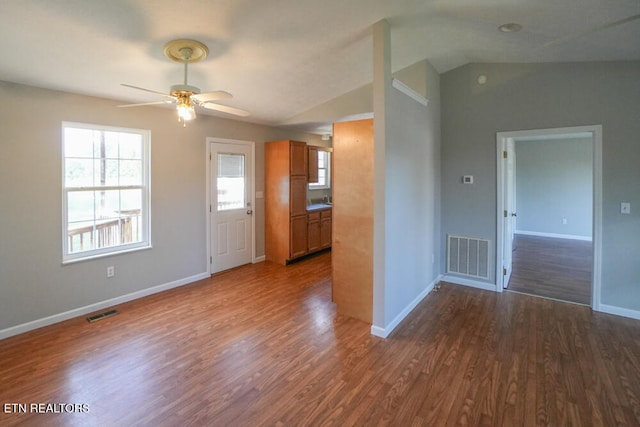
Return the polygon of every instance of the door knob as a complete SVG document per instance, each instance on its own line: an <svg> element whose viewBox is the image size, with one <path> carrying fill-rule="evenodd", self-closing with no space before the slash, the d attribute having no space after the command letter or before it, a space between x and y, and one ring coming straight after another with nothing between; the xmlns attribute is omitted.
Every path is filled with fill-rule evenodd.
<svg viewBox="0 0 640 427"><path fill-rule="evenodd" d="M251 210L247 210L246 213L248 215L252 215L253 211Z"/></svg>
<svg viewBox="0 0 640 427"><path fill-rule="evenodd" d="M512 213L511 214L512 217L517 217L517 213L514 212Z"/></svg>

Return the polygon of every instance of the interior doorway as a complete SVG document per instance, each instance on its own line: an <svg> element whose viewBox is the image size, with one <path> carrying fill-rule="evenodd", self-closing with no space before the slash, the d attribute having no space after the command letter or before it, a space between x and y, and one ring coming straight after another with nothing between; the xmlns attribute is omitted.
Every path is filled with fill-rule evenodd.
<svg viewBox="0 0 640 427"><path fill-rule="evenodd" d="M255 224L253 212L254 206L254 142L211 138L207 138L207 216L209 273L212 274L250 263L255 257L254 236Z"/></svg>
<svg viewBox="0 0 640 427"><path fill-rule="evenodd" d="M534 294L551 298L571 300L571 293L557 293L552 280L547 283L544 273L551 277L561 271L570 271L571 259L562 260L570 245L563 251L553 251L573 239L585 241L577 243L575 250L584 254L586 244L588 257L580 257L581 266L587 260L589 273L587 296L576 297L571 302L585 303L598 310L600 295L601 211L601 152L602 148L601 126L586 126L581 127L497 133L497 191L496 290L501 291L508 288L513 276L513 290L535 288ZM580 140L589 142L590 159L589 206L583 209L590 210L589 215L566 216L565 210L572 207L571 199L564 202L562 192L554 187L571 184L560 180L574 167L568 164L565 171L560 163L557 167L561 175L536 171L542 181L548 181L536 197L520 197L518 205L526 206L526 198L536 201L526 208L529 218L520 217L516 205L516 184L517 144L529 147L538 141ZM566 281L584 274L584 269L576 266L573 274L560 275L555 283L566 284L570 287L576 285L578 280ZM578 232L562 234L562 230L569 229L568 224L576 228L575 222L585 221L589 218L588 231L585 224ZM545 217L553 217L553 225L545 224ZM552 166L541 163L540 169ZM549 216L544 210L553 211ZM565 297L556 297L556 295L570 295ZM536 216L535 209L541 209ZM514 267L521 270L513 272ZM564 215L571 219L560 218ZM536 179L526 177L532 181Z"/></svg>

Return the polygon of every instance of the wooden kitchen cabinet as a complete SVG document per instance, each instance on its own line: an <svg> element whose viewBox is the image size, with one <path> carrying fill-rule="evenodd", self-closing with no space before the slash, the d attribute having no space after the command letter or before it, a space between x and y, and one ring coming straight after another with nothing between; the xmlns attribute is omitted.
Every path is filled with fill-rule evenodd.
<svg viewBox="0 0 640 427"><path fill-rule="evenodd" d="M321 219L320 221L321 212L317 211L308 213L307 218L308 252L313 252L317 251L321 249Z"/></svg>
<svg viewBox="0 0 640 427"><path fill-rule="evenodd" d="M312 146L308 146L308 151L307 155L308 159L308 183L317 183L319 179L318 166L318 147Z"/></svg>
<svg viewBox="0 0 640 427"><path fill-rule="evenodd" d="M308 249L306 198L307 180L307 146L305 142L286 140L265 143L265 256L266 260L286 265L290 261L306 254Z"/></svg>
<svg viewBox="0 0 640 427"><path fill-rule="evenodd" d="M307 220L306 214L301 216L292 217L290 223L290 259L294 259L306 255L308 250Z"/></svg>
<svg viewBox="0 0 640 427"><path fill-rule="evenodd" d="M332 233L332 210L328 209L320 212L321 216L320 223L320 249L325 249L331 247Z"/></svg>
<svg viewBox="0 0 640 427"><path fill-rule="evenodd" d="M306 209L307 203L306 194L307 186L307 182L305 176L291 176L290 179L291 186L290 199L290 214L292 217L295 216L306 215L307 213Z"/></svg>

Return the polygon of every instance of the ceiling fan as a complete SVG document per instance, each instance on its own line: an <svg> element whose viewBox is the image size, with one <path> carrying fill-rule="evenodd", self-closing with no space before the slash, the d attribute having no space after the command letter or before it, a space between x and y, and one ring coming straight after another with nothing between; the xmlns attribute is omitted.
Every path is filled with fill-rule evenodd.
<svg viewBox="0 0 640 427"><path fill-rule="evenodd" d="M160 95L168 99L161 101L143 103L119 105L118 107L134 107L163 104L176 104L179 122L186 126L186 122L196 117L195 106L244 117L249 116L249 112L236 108L215 103L214 101L233 98L230 93L223 91L216 91L201 93L199 88L188 84L187 80L188 74L188 64L203 60L208 55L208 48L202 43L195 40L185 39L179 39L168 42L164 47L164 55L170 60L184 64L184 79L183 84L171 85L169 94L128 84L121 84L124 86Z"/></svg>

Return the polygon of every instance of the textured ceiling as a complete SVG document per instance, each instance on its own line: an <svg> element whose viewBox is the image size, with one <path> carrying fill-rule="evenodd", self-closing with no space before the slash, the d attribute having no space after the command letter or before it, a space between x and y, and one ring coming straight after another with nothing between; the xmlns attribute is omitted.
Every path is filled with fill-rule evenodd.
<svg viewBox="0 0 640 427"><path fill-rule="evenodd" d="M393 70L400 69L426 58L440 73L471 62L539 62L640 60L640 0L230 0L0 0L0 80L132 102L158 101L157 95L119 86L126 83L167 93L170 85L182 82L182 66L166 59L162 52L165 42L178 38L194 38L206 44L210 51L206 60L190 66L189 82L205 91L226 90L235 96L225 104L251 111L248 121L275 125L372 81L372 49L371 26L380 19L387 19L391 29ZM515 21L523 26L521 33L499 33L497 26Z"/></svg>

